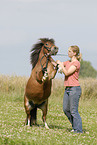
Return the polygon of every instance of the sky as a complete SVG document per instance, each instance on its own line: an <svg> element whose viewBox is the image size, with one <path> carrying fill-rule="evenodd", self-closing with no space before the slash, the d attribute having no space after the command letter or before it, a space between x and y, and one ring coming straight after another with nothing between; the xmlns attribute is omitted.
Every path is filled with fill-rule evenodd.
<svg viewBox="0 0 97 145"><path fill-rule="evenodd" d="M59 47L59 52L57 53L62 53L67 54L68 50L68 47L72 45L78 45L82 54L82 58L86 61L90 61L93 67L97 70L97 0L0 0L0 74L8 75L12 75L29 76L31 72L32 67L30 63L30 51L32 47L35 43L37 43L39 38L52 38L55 40L55 44ZM65 61L69 59L67 56L61 56L57 55L59 56L53 56L53 59L56 60Z"/></svg>

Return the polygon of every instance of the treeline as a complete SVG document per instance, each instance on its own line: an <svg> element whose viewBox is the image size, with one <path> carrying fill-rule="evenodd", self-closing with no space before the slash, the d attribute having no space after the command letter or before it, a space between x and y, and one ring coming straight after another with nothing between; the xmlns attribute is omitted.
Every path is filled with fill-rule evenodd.
<svg viewBox="0 0 97 145"><path fill-rule="evenodd" d="M79 76L83 78L89 77L93 78L97 78L97 70L95 70L89 61L84 61L82 58L81 63L80 72Z"/></svg>

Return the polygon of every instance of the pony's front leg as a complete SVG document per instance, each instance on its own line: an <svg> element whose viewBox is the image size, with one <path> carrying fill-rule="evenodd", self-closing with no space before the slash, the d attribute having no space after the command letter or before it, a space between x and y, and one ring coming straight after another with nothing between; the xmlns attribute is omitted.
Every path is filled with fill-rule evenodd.
<svg viewBox="0 0 97 145"><path fill-rule="evenodd" d="M53 79L55 76L57 72L57 70L53 70L50 75L50 79Z"/></svg>
<svg viewBox="0 0 97 145"><path fill-rule="evenodd" d="M46 70L44 72L41 70L40 72L36 72L36 80L40 83L45 82L47 80L48 76L48 74Z"/></svg>
<svg viewBox="0 0 97 145"><path fill-rule="evenodd" d="M50 72L49 70L49 79L54 79L55 76L57 72L58 68L57 64L54 68L54 65L53 68Z"/></svg>
<svg viewBox="0 0 97 145"><path fill-rule="evenodd" d="M43 75L43 72L42 70L38 72L36 72L36 80L40 83L44 82L48 77L47 71L46 70Z"/></svg>
<svg viewBox="0 0 97 145"><path fill-rule="evenodd" d="M51 58L50 59L52 65L50 65L49 70L49 79L53 79L55 76L57 72L58 68L58 64Z"/></svg>

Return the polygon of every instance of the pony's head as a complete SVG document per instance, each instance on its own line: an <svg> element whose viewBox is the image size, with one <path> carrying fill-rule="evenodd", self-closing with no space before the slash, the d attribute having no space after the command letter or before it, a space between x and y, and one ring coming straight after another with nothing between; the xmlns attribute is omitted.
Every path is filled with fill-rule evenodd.
<svg viewBox="0 0 97 145"><path fill-rule="evenodd" d="M56 55L58 51L58 47L55 46L55 43L53 39L43 38L40 39L41 41L44 45L44 53L48 53L50 55Z"/></svg>
<svg viewBox="0 0 97 145"><path fill-rule="evenodd" d="M34 68L38 60L41 49L43 48L43 50L44 54L55 55L56 55L58 51L58 47L55 46L55 43L53 39L43 38L38 39L41 40L39 42L35 44L31 50L32 54L31 52L31 63L33 67Z"/></svg>

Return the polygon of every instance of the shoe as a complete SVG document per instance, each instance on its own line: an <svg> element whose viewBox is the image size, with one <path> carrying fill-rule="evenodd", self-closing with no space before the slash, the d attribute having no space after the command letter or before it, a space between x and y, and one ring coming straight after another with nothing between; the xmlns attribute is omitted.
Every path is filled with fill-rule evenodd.
<svg viewBox="0 0 97 145"><path fill-rule="evenodd" d="M82 131L74 130L73 134L74 133L84 133Z"/></svg>
<svg viewBox="0 0 97 145"><path fill-rule="evenodd" d="M74 132L74 129L73 129L69 132Z"/></svg>

